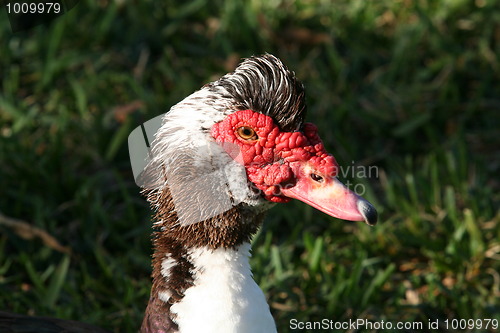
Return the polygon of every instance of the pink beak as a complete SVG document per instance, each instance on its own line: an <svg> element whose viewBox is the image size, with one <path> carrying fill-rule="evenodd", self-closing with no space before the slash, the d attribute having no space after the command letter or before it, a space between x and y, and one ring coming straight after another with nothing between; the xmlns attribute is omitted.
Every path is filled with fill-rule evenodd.
<svg viewBox="0 0 500 333"><path fill-rule="evenodd" d="M281 192L284 196L300 200L325 213L336 218L354 221L364 221L369 225L375 225L377 222L377 212L373 205L350 190L335 177L324 175L317 173L311 165L306 162L300 162L291 162L290 166L294 172L296 181L293 186L288 185L281 188Z"/></svg>

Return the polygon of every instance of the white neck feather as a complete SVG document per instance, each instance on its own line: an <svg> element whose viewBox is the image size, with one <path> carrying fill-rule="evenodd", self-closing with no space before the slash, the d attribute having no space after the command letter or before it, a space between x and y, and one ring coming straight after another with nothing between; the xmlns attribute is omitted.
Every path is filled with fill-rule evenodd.
<svg viewBox="0 0 500 333"><path fill-rule="evenodd" d="M212 332L223 333L227 332L250 333L264 332L269 333L276 332L276 326L263 293L253 279L249 264L250 250L250 244L244 243L235 250L231 249L221 249L212 250L204 247L192 249L189 253L189 257L194 266L194 286L187 289L182 300L172 305L171 312L176 315L175 319L181 333L194 332Z"/></svg>

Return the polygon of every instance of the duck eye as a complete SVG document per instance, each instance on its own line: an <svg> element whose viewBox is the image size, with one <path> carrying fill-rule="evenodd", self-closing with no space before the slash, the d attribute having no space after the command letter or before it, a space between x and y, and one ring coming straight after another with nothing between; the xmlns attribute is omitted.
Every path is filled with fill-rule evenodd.
<svg viewBox="0 0 500 333"><path fill-rule="evenodd" d="M320 183L323 182L323 177L317 174L313 173L310 174L311 179L315 181Z"/></svg>
<svg viewBox="0 0 500 333"><path fill-rule="evenodd" d="M242 126L237 129L237 133L242 139L247 140L256 140L258 137L254 129L248 126Z"/></svg>

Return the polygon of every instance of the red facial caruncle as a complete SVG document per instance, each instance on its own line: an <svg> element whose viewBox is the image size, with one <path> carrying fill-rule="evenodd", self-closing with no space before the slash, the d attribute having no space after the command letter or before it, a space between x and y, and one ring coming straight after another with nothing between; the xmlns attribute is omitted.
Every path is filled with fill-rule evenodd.
<svg viewBox="0 0 500 333"><path fill-rule="evenodd" d="M264 193L265 198L273 202L288 202L290 198L282 196L280 188L293 185L295 181L294 173L289 163L299 161L307 162L321 174L335 176L338 166L333 156L327 153L318 135L316 126L310 123L304 124L304 132L281 132L271 117L249 110L243 110L230 115L223 121L214 125L212 129L212 135L218 143L223 145L230 156L246 168L248 179L259 189Z"/></svg>
<svg viewBox="0 0 500 333"><path fill-rule="evenodd" d="M266 199L273 202L287 202L294 198L301 200L316 208L336 217L351 220L364 220L370 224L375 223L377 217L367 216L364 211L371 211L373 206L349 190L337 180L338 165L334 157L326 151L317 131L316 126L310 123L305 123L302 131L290 132L282 132L271 117L249 110L242 110L229 115L222 121L213 125L211 135L233 159L245 167L248 179L252 183L261 191Z"/></svg>

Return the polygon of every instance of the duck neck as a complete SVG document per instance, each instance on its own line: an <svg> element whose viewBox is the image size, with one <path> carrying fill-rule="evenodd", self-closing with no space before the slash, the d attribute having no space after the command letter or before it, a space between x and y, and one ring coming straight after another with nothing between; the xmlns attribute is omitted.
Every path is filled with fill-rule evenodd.
<svg viewBox="0 0 500 333"><path fill-rule="evenodd" d="M263 293L253 279L249 263L250 253L250 239L261 223L263 214L256 215L253 219L244 218L237 206L229 211L209 220L186 226L179 226L163 220L155 224L158 228L153 235L154 252L153 257L153 285L141 332L271 332L276 331L275 325Z"/></svg>

